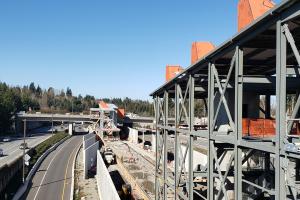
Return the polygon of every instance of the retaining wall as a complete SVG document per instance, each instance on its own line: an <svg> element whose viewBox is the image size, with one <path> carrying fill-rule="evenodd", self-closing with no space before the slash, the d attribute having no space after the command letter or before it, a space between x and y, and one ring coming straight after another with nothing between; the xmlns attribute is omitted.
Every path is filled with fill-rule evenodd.
<svg viewBox="0 0 300 200"><path fill-rule="evenodd" d="M120 198L116 189L113 183L110 175L107 169L100 153L98 149L97 154L97 173L96 177L98 190L100 200L120 200Z"/></svg>

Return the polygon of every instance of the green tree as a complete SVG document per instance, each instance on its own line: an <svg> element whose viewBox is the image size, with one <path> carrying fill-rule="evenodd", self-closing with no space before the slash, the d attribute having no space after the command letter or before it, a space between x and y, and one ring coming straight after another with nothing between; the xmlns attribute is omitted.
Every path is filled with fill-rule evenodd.
<svg viewBox="0 0 300 200"><path fill-rule="evenodd" d="M35 85L34 82L31 82L29 86L29 89L31 93L35 93L36 91Z"/></svg>
<svg viewBox="0 0 300 200"><path fill-rule="evenodd" d="M39 99L42 95L42 90L40 86L38 85L35 92L37 97L39 97Z"/></svg>
<svg viewBox="0 0 300 200"><path fill-rule="evenodd" d="M72 97L72 90L68 87L67 86L66 93L67 97Z"/></svg>

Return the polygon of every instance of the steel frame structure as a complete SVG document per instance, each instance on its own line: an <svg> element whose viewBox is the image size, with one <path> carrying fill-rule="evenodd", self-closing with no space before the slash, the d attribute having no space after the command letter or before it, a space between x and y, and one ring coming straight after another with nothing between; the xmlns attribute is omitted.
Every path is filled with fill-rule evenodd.
<svg viewBox="0 0 300 200"><path fill-rule="evenodd" d="M156 166L155 195L156 199L249 199L300 199L300 154L289 149L289 145L293 145L299 141L299 136L295 136L291 132L293 124L297 120L300 104L299 88L300 84L300 56L299 52L300 40L300 1L290 0L281 3L238 34L205 57L151 94L154 100L156 131ZM243 106L244 96L249 91L262 95L266 95L266 102L270 105L265 108L266 117L271 118L270 109L271 95L275 95L276 101L276 132L273 138L266 139L245 137L242 132ZM202 171L196 171L193 167L194 142L199 138L207 141L207 164ZM195 99L207 99L208 124L206 129L195 129L194 119ZM245 171L243 166L252 156L261 156L264 160L263 171ZM174 169L168 165L167 161L170 132L175 132L174 156L175 154ZM286 104L287 94L294 94L298 95L291 117L287 118L287 108ZM220 115L225 115L228 120L228 130L223 132L218 129L216 124L219 120ZM175 105L175 123L170 123L169 109L171 100ZM181 134L187 137L187 147L184 153L180 147ZM204 190L199 190L199 182L196 181L196 177L201 177L205 181L200 184ZM188 169L184 169L184 163L188 161ZM229 98L228 92L232 93L234 98ZM182 128L183 124L187 128Z"/></svg>

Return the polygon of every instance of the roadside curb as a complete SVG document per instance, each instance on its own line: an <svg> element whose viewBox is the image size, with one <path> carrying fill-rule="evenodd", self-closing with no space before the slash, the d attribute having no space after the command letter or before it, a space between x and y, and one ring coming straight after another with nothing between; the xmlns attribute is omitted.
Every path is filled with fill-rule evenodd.
<svg viewBox="0 0 300 200"><path fill-rule="evenodd" d="M81 148L82 148L83 144L81 144L78 149L74 158L74 160L72 168L72 176L71 189L70 200L73 200L74 198L74 194L75 190L74 192L75 177L75 167L77 158Z"/></svg>
<svg viewBox="0 0 300 200"><path fill-rule="evenodd" d="M52 152L60 145L64 142L70 138L71 137L67 137L58 142L42 154L42 155L37 161L32 168L29 173L25 180L24 184L20 187L15 195L14 194L13 200L17 200L21 199L21 198L27 191L30 183L37 170L45 158Z"/></svg>

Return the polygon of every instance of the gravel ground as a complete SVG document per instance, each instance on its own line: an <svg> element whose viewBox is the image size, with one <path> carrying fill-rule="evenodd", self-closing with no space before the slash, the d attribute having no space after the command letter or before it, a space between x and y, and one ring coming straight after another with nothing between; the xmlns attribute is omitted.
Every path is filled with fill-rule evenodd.
<svg viewBox="0 0 300 200"><path fill-rule="evenodd" d="M83 168L83 154L82 147L79 152L78 156L76 160L75 170L76 174L75 176L77 184L78 184L76 189L75 187L76 194L80 197L77 199L88 200L100 200L99 197L98 193L97 186L96 178L94 178L84 179Z"/></svg>

